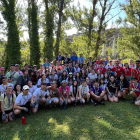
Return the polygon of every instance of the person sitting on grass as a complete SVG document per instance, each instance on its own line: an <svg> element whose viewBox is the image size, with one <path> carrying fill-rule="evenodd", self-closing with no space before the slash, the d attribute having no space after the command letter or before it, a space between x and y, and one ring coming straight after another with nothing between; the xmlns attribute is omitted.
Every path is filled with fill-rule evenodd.
<svg viewBox="0 0 140 140"><path fill-rule="evenodd" d="M115 80L114 76L111 76L110 81L107 85L108 98L110 102L118 102L118 93L117 95L118 91L118 85L116 81Z"/></svg>
<svg viewBox="0 0 140 140"><path fill-rule="evenodd" d="M123 74L120 75L120 80L118 82L118 97L123 99L121 100L124 102L125 102L125 98L128 93L129 89L129 83Z"/></svg>
<svg viewBox="0 0 140 140"><path fill-rule="evenodd" d="M3 123L7 123L9 118L10 121L13 121L15 117L13 110L13 106L16 99L16 95L12 93L13 89L11 85L7 85L6 90L6 92L1 95L0 98L1 107L2 115L2 121Z"/></svg>
<svg viewBox="0 0 140 140"><path fill-rule="evenodd" d="M32 84L32 81L28 81L29 91L32 95L37 88L37 86Z"/></svg>
<svg viewBox="0 0 140 140"><path fill-rule="evenodd" d="M91 91L90 92L92 100L93 98L94 106L96 106L99 104L104 105L106 104L104 103L103 100L105 93L103 89L99 87L98 81L97 83L96 81L94 85L96 86L94 87L93 87Z"/></svg>
<svg viewBox="0 0 140 140"><path fill-rule="evenodd" d="M131 103L135 103L135 105L140 105L140 101L139 103L140 99L140 85L137 81L137 78L133 78L131 79L132 81L131 87L132 91L131 90L130 94L132 98L132 99Z"/></svg>
<svg viewBox="0 0 140 140"><path fill-rule="evenodd" d="M69 98L69 93L70 89L68 85L67 87L67 83L66 80L64 80L60 83L63 85L59 87L59 89L61 97L60 102L60 106L62 106L64 102L64 106L63 109L65 110L68 104L71 104L71 100Z"/></svg>
<svg viewBox="0 0 140 140"><path fill-rule="evenodd" d="M58 87L57 89L57 85L56 81L53 81L51 86L48 86L47 89L49 90L50 98L51 98L50 101L50 106L52 109L53 104L55 108L57 104L58 105L59 104L60 94Z"/></svg>
<svg viewBox="0 0 140 140"><path fill-rule="evenodd" d="M39 105L49 105L50 103L50 99L49 92L46 88L47 83L44 81L41 83L41 87L36 89L32 96L31 101L31 105L33 109L32 110L33 113L36 113L38 110Z"/></svg>
<svg viewBox="0 0 140 140"><path fill-rule="evenodd" d="M70 96L69 97L72 102L74 102L74 107L76 107L76 104L78 100L78 84L76 80L74 80L72 85L70 87Z"/></svg>
<svg viewBox="0 0 140 140"><path fill-rule="evenodd" d="M106 92L107 94L106 90L106 86L107 86L103 78L102 78L100 82L99 86L104 92L105 93L103 98L106 102L107 101L107 97Z"/></svg>
<svg viewBox="0 0 140 140"><path fill-rule="evenodd" d="M31 108L30 104L31 102L30 101L32 96L30 92L29 94L29 87L30 86L26 85L24 86L23 87L23 92L18 95L15 102L14 107L14 111L15 115L20 115L21 118L22 116L22 112L24 111L29 113L30 115L31 113Z"/></svg>
<svg viewBox="0 0 140 140"><path fill-rule="evenodd" d="M85 99L87 99L87 104L89 104L90 95L89 90L89 88L87 84L86 85L86 80L84 79L81 80L82 83L79 87L79 95L81 106L83 107L84 102L85 104Z"/></svg>

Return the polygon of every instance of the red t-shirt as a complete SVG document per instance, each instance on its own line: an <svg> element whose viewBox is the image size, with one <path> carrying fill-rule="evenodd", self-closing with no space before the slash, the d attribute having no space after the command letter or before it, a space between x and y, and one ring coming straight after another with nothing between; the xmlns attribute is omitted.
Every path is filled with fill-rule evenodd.
<svg viewBox="0 0 140 140"><path fill-rule="evenodd" d="M116 67L116 66L112 68L113 73L114 72L117 71L119 76L123 73L123 68L119 66L120 67Z"/></svg>
<svg viewBox="0 0 140 140"><path fill-rule="evenodd" d="M138 83L135 87L133 83L132 82L131 87L131 88L135 89L135 92L138 97L140 94L140 85Z"/></svg>
<svg viewBox="0 0 140 140"><path fill-rule="evenodd" d="M136 68L131 71L133 72L135 77L136 77L139 83L140 79L140 69L138 68Z"/></svg>
<svg viewBox="0 0 140 140"><path fill-rule="evenodd" d="M99 70L101 70L102 74L104 75L106 71L106 69L104 68L97 68L97 72Z"/></svg>
<svg viewBox="0 0 140 140"><path fill-rule="evenodd" d="M104 62L101 60L97 60L96 63L98 65L100 65L100 62Z"/></svg>
<svg viewBox="0 0 140 140"><path fill-rule="evenodd" d="M124 68L123 71L124 75L127 76L131 76L131 70L132 72L131 68Z"/></svg>

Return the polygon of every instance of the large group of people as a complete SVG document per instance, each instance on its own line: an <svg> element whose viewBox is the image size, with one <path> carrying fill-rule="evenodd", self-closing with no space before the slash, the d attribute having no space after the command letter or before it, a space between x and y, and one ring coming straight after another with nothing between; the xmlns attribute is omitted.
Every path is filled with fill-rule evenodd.
<svg viewBox="0 0 140 140"><path fill-rule="evenodd" d="M41 64L39 70L36 65L32 66L25 64L23 69L20 70L20 64L11 64L9 72L5 73L5 68L0 66L0 109L2 116L2 122L6 123L14 120L16 116L21 117L23 116L23 112L27 112L30 115L37 112L40 105L43 107L47 106L51 108L54 108L58 106L62 107L65 110L70 104L75 107L79 104L83 107L86 103L88 106L91 102L95 106L101 105L105 105L105 101L116 102L121 101L125 102L126 97L129 93L132 98L131 103L140 106L140 60L137 60L134 65L132 60L128 63L122 64L122 60L120 59L113 62L108 60L107 56L104 61L99 57L97 61L93 61L91 56L86 64L85 58L81 52L80 56L79 58L74 51L72 56L68 58L68 54L65 54L65 57L61 56L61 52L50 64L46 57L44 64ZM56 65L53 64L56 63Z"/></svg>

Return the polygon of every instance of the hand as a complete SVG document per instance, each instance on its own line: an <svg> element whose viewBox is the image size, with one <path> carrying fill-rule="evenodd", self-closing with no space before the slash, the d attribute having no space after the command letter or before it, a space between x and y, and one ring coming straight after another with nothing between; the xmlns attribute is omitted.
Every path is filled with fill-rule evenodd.
<svg viewBox="0 0 140 140"><path fill-rule="evenodd" d="M119 91L123 92L124 88L123 88Z"/></svg>
<svg viewBox="0 0 140 140"><path fill-rule="evenodd" d="M4 112L3 114L3 122L5 122L7 118L7 116Z"/></svg>
<svg viewBox="0 0 140 140"><path fill-rule="evenodd" d="M118 97L117 93L115 93L114 96L117 97Z"/></svg>
<svg viewBox="0 0 140 140"><path fill-rule="evenodd" d="M24 108L24 111L27 112L28 112L28 110L25 106Z"/></svg>
<svg viewBox="0 0 140 140"><path fill-rule="evenodd" d="M109 94L112 99L112 94L110 92Z"/></svg>

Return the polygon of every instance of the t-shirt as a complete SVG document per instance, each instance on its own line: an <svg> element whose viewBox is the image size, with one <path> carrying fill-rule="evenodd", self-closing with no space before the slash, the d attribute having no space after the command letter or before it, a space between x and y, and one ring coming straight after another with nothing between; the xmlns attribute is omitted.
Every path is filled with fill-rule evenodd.
<svg viewBox="0 0 140 140"><path fill-rule="evenodd" d="M83 57L80 57L78 58L79 62L79 64L84 64L85 57L81 56Z"/></svg>
<svg viewBox="0 0 140 140"><path fill-rule="evenodd" d="M85 87L81 85L80 84L79 89L81 89L81 94L84 95L86 93L84 92L89 92L89 88L90 87L86 86Z"/></svg>
<svg viewBox="0 0 140 140"><path fill-rule="evenodd" d="M7 76L8 80L12 80L11 85L12 83L14 87L15 86L19 77L19 73L15 72L16 71L13 72L9 71L6 75L6 78Z"/></svg>
<svg viewBox="0 0 140 140"><path fill-rule="evenodd" d="M92 73L89 73L88 76L90 79L90 80L94 80L98 77L97 76L96 72L93 76Z"/></svg>
<svg viewBox="0 0 140 140"><path fill-rule="evenodd" d="M37 88L37 86L33 85L30 89L29 87L29 91L32 95L33 93Z"/></svg>
<svg viewBox="0 0 140 140"><path fill-rule="evenodd" d="M47 67L45 66L50 66L50 63L44 63L43 65L45 69Z"/></svg>
<svg viewBox="0 0 140 140"><path fill-rule="evenodd" d="M133 64L128 66L130 67L129 68L133 69L134 67L135 69L135 65Z"/></svg>
<svg viewBox="0 0 140 140"><path fill-rule="evenodd" d="M91 91L93 91L94 94L98 96L100 96L101 92L102 94L103 89L99 87L96 89L94 86Z"/></svg>
<svg viewBox="0 0 140 140"><path fill-rule="evenodd" d="M116 66L112 68L112 71L115 71L113 72L117 71L119 76L123 73L123 68L119 66L120 67L116 67Z"/></svg>
<svg viewBox="0 0 140 140"><path fill-rule="evenodd" d="M100 88L104 91L105 91L107 85L106 84L102 84L101 86L100 84Z"/></svg>
<svg viewBox="0 0 140 140"><path fill-rule="evenodd" d="M5 93L5 98L4 98L4 94L3 94L0 96L0 101L3 101L4 111L8 111L8 110L11 110L13 108L13 102L15 102L16 99L16 95L15 94L13 94L13 98L12 98L12 93L10 97L10 101L8 100L8 98ZM8 103L9 102L9 103Z"/></svg>
<svg viewBox="0 0 140 140"><path fill-rule="evenodd" d="M54 89L50 86L49 85L48 89L51 97L60 97L60 93L58 88Z"/></svg>
<svg viewBox="0 0 140 140"><path fill-rule="evenodd" d="M135 77L136 77L139 83L140 79L140 68L136 68L131 71L133 72Z"/></svg>
<svg viewBox="0 0 140 140"><path fill-rule="evenodd" d="M107 65L109 61L105 61L105 67Z"/></svg>
<svg viewBox="0 0 140 140"><path fill-rule="evenodd" d="M102 74L104 75L106 71L106 69L104 68L97 68L97 72L99 70L101 70Z"/></svg>
<svg viewBox="0 0 140 140"><path fill-rule="evenodd" d="M17 97L15 103L18 103L19 106L24 105L31 99L32 95L33 94L29 93L26 95L25 95L22 93L20 93Z"/></svg>
<svg viewBox="0 0 140 140"><path fill-rule="evenodd" d="M115 82L111 83L113 82L109 82L107 85L108 88L111 93L116 93L116 89L118 86L119 85Z"/></svg>
<svg viewBox="0 0 140 140"><path fill-rule="evenodd" d="M47 90L43 91L40 89L42 88L37 88L33 94L35 97L36 102L37 101L41 98L46 96L47 95L48 96L49 95L49 91L48 90L46 91Z"/></svg>
<svg viewBox="0 0 140 140"><path fill-rule="evenodd" d="M75 63L77 63L78 57L76 56L71 56L71 58L69 58L73 61L71 62L75 61Z"/></svg>
<svg viewBox="0 0 140 140"><path fill-rule="evenodd" d="M76 98L76 96L78 88L76 87L74 85L74 89L72 84L70 87L70 93L71 91ZM77 90L75 89L77 88Z"/></svg>
<svg viewBox="0 0 140 140"><path fill-rule="evenodd" d="M127 76L131 76L131 70L132 72L131 68L124 68L123 71L124 75Z"/></svg>
<svg viewBox="0 0 140 140"><path fill-rule="evenodd" d="M43 82L41 78L37 81L39 82L36 84L41 86L42 81ZM44 81L46 81L47 85L49 83L49 79L46 78Z"/></svg>
<svg viewBox="0 0 140 140"><path fill-rule="evenodd" d="M62 94L65 98L67 95L68 93L69 95L70 87L68 86L64 89L61 85L59 88L60 93L61 91L62 93Z"/></svg>
<svg viewBox="0 0 140 140"><path fill-rule="evenodd" d="M6 85L1 84L0 87L0 95L1 95L6 92L6 90L7 85L8 85L11 85L13 89L14 89L14 88L13 84L9 83L6 83L8 84Z"/></svg>
<svg viewBox="0 0 140 140"><path fill-rule="evenodd" d="M129 88L129 83L126 79L126 81L120 81L119 79L118 84L118 89L121 90L123 88Z"/></svg>
<svg viewBox="0 0 140 140"><path fill-rule="evenodd" d="M137 83L136 87L133 82L131 85L131 89L132 87L134 89L137 96L140 96L140 85Z"/></svg>

